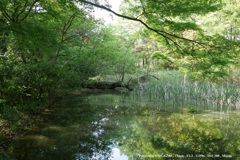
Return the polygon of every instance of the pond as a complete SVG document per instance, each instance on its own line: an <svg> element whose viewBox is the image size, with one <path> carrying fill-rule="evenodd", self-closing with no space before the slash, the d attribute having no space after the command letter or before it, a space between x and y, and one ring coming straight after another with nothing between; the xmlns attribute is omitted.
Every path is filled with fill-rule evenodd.
<svg viewBox="0 0 240 160"><path fill-rule="evenodd" d="M188 105L180 106L175 105L172 107L159 102L145 99L132 93L122 93L110 92L92 93L84 93L77 95L71 95L67 96L52 110L46 110L44 117L44 121L35 126L24 135L17 138L7 153L9 159L26 160L86 160L90 159L103 160L108 159L113 160L148 159L176 159L180 158L188 159L204 158L221 159L238 159L240 156L240 113L237 108L231 109L228 108L220 110L216 108L196 107Z"/></svg>

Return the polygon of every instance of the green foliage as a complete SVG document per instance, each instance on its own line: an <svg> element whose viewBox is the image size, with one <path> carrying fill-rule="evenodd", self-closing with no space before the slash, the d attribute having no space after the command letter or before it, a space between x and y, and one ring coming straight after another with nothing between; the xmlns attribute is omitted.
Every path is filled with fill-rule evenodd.
<svg viewBox="0 0 240 160"><path fill-rule="evenodd" d="M217 121L212 121L208 119L204 120L203 118L199 117L194 117L186 115L176 115L178 114L168 117L169 122L164 121L164 123L168 123L165 127L169 128L167 133L166 130L159 130L159 133L155 135L152 141L153 145L155 149L164 150L168 153L176 153L181 155L191 154L195 156L199 154L202 154L206 156L212 154L226 154L234 156L233 152L236 153L236 149L230 149L229 146L234 146L235 142L225 138L223 134L224 129L220 130L216 125ZM222 145L222 143L225 143L228 142L227 146ZM157 122L159 122L161 126L161 120Z"/></svg>
<svg viewBox="0 0 240 160"><path fill-rule="evenodd" d="M79 45L85 44L81 38L81 33L75 33L79 30L85 32L87 27L91 29L92 24L92 20L85 20L85 23L82 23L81 27L78 27L76 22L85 19L85 14L74 5L69 5L61 4L56 1L51 1L34 4L34 2L10 1L4 1L5 8L1 8L0 20L4 22L0 24L0 41L5 43L1 43L0 58L0 70L1 78L0 89L1 108L1 112L2 118L15 122L14 115L24 112L38 113L42 111L43 107L49 105L49 100L53 100L59 87L64 85L71 75L72 68L64 68L63 64L74 56L75 52L67 50L65 45L76 43ZM67 54L66 58L61 60L63 54ZM33 7L40 7L37 9ZM64 10L67 12L62 12Z"/></svg>
<svg viewBox="0 0 240 160"><path fill-rule="evenodd" d="M130 9L130 11L135 12L141 12L138 14L141 14L142 10L145 9L143 14L144 14L149 17L153 14L156 18L158 16L162 18L175 17L187 18L193 14L206 14L210 12L214 11L220 8L221 6L221 1L217 0L209 1L199 0L193 1L195 2L190 2L186 0L173 0L175 1L160 0L157 2L153 0L141 0L140 2L134 1L125 0L126 3L129 3L129 6L133 6L134 7ZM154 14L157 13L159 14Z"/></svg>
<svg viewBox="0 0 240 160"><path fill-rule="evenodd" d="M239 32L238 28L240 24L239 23L238 18L238 14L237 14L240 7L240 5L239 1L223 0L222 1L223 5L222 9L212 13L205 15L207 16L201 17L197 17L197 19L200 23L201 27L207 32L207 34L213 35L214 34L219 34L226 37L227 39L232 40L237 40L239 37Z"/></svg>
<svg viewBox="0 0 240 160"><path fill-rule="evenodd" d="M159 66L163 67L165 69L169 69L169 68L173 69L174 67L174 62L170 59L172 59L169 54L172 54L168 52L162 53L161 51L157 51L153 53L151 57L151 58L156 59L158 59L158 61L160 64Z"/></svg>
<svg viewBox="0 0 240 160"><path fill-rule="evenodd" d="M161 0L157 2L153 0L141 0L140 2L134 1L130 1L126 0L125 2L129 4L129 8L126 7L128 12L134 16L135 17L146 18L147 20L147 24L151 25L155 28L160 28L160 30L168 31L167 27L168 28L174 28L178 30L179 25L182 31L184 27L185 28L198 29L198 28L194 22L190 22L190 19L192 15L204 15L210 12L212 12L218 10L222 6L220 1L219 0L209 1L199 0L192 2L185 0L175 0L173 1Z"/></svg>
<svg viewBox="0 0 240 160"><path fill-rule="evenodd" d="M202 79L215 80L220 77L222 78L227 77L229 66L236 62L236 58L238 54L238 41L232 41L237 40L238 34L236 30L237 23L232 21L236 20L236 15L229 15L233 12L228 12L232 5L237 5L233 8L238 8L238 2L232 3L228 1L206 1L200 0L192 2L188 1L180 1L176 0L171 2L163 0L161 2L157 2L150 0L142 0L138 2L134 1L124 1L129 4L129 6L125 5L125 10L130 12L130 14L145 22L149 27L154 33L146 32L145 36L150 37L155 37L154 39L158 42L157 49L152 57L159 59L158 64L161 67L173 69L179 69L188 72L193 72L196 79ZM224 19L228 17L233 17L228 27L230 26L229 31L225 32L219 29L219 25L208 24L209 22L216 23L218 18L221 18L224 14ZM215 28L213 33L211 28ZM206 22L202 21L206 18ZM215 19L212 20L213 15Z"/></svg>
<svg viewBox="0 0 240 160"><path fill-rule="evenodd" d="M4 23L0 23L0 42L2 42L0 46L0 71L1 77L0 90L1 108L0 113L3 118L13 122L15 121L15 114L18 115L22 113L31 113L35 114L39 113L56 98L58 91L61 89L79 86L82 82L86 81L90 78L102 74L114 74L121 75L123 81L125 74L134 72L134 56L131 55L131 49L130 42L126 37L117 35L113 33L113 29L103 27L102 24L94 20L90 14L86 12L85 7L81 9L73 2L50 0L52 1L30 1L19 0L15 1L1 1L0 20Z"/></svg>
<svg viewBox="0 0 240 160"><path fill-rule="evenodd" d="M126 35L116 35L118 34L113 32L115 28L115 26L111 26L111 28L107 28L103 29L100 33L100 35L104 35L102 40L101 41L98 48L96 49L96 53L94 53L98 55L98 60L96 60L98 63L98 73L103 74L113 74L120 77L117 81L123 81L124 79L125 74L134 73L134 72L136 68L135 63L136 59L131 50L132 46L131 45L131 40L127 38L129 37Z"/></svg>
<svg viewBox="0 0 240 160"><path fill-rule="evenodd" d="M1 80L1 98L6 101L5 105L16 108L17 111L29 110L27 108L30 107L32 111L36 112L38 109L34 109L34 105L37 108L42 101L46 101L51 97L59 84L55 80L59 79L57 71L59 67L53 63L52 58L58 48L57 41L57 37L61 35L56 30L55 19L44 12L37 12L29 10L24 10L32 5L34 3L26 3L24 7L20 1L15 1L17 2L8 2L8 7L2 10L3 20L7 23L0 25L5 27L1 32L1 41L7 42L1 47L5 49L1 51L1 56L0 71L3 76ZM11 18L7 16L12 14L16 16L16 17ZM31 102L35 102L30 104L26 107L26 104ZM21 17L24 13L27 17ZM23 8L23 10L18 10L19 8ZM14 3L14 5L10 4Z"/></svg>

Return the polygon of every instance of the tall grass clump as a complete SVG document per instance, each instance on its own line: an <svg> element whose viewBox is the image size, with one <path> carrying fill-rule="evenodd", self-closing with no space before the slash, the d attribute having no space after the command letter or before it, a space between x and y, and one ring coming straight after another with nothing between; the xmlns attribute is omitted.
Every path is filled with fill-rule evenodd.
<svg viewBox="0 0 240 160"><path fill-rule="evenodd" d="M192 81L188 80L187 74L182 73L175 71L163 71L155 75L160 78L158 80L153 78L149 82L142 83L143 92L141 97L153 102L160 103L167 108L168 106L175 107L187 107L185 106L205 107L205 109L212 109L221 111L226 110L236 110L240 108L240 85L236 83L215 83L204 81ZM135 95L138 93L135 91Z"/></svg>

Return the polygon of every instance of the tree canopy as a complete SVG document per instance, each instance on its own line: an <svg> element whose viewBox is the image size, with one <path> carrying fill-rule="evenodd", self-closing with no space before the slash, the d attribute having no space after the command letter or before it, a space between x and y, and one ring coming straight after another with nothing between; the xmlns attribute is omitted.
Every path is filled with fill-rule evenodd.
<svg viewBox="0 0 240 160"><path fill-rule="evenodd" d="M233 31L228 32L231 36L217 32L214 34L208 34L211 30L212 26L204 25L206 26L201 25L201 20L205 19L213 14L218 14L219 11L223 11L227 8L230 9L228 1L222 1L216 0L210 1L198 0L193 2L176 0L171 2L164 0L159 1L143 0L138 1L130 0L125 0L122 5L122 14L117 13L108 7L97 2L85 1L80 1L89 5L104 9L122 18L138 22L145 26L145 32L152 31L147 34L153 36L161 48L165 48L164 51L159 51L155 53L153 57L160 58L164 57L163 54L168 57L175 57L173 63L178 66L184 71L190 71L195 73L196 77L203 77L211 79L216 79L217 76L222 76L226 75L226 71L231 64L235 63L235 60L238 55L238 45L239 41L232 41L231 35ZM213 19L211 23L217 23Z"/></svg>

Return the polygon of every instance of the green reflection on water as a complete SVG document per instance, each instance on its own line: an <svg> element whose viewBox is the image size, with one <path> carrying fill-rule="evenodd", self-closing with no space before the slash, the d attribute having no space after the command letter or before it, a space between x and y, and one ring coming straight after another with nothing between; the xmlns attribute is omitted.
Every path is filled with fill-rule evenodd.
<svg viewBox="0 0 240 160"><path fill-rule="evenodd" d="M168 159L167 157L175 158L183 156L188 159L204 156L215 156L218 160L217 156L230 156L235 159L240 156L240 112L218 112L194 108L188 106L184 107L167 107L159 103L136 98L128 94L123 94L103 93L101 94L88 94L68 97L51 112L45 115L45 121L35 127L26 134L18 138L9 150L9 159L32 159L36 160L41 159L70 159L117 159L113 149L119 148L122 154L126 155L130 159Z"/></svg>

